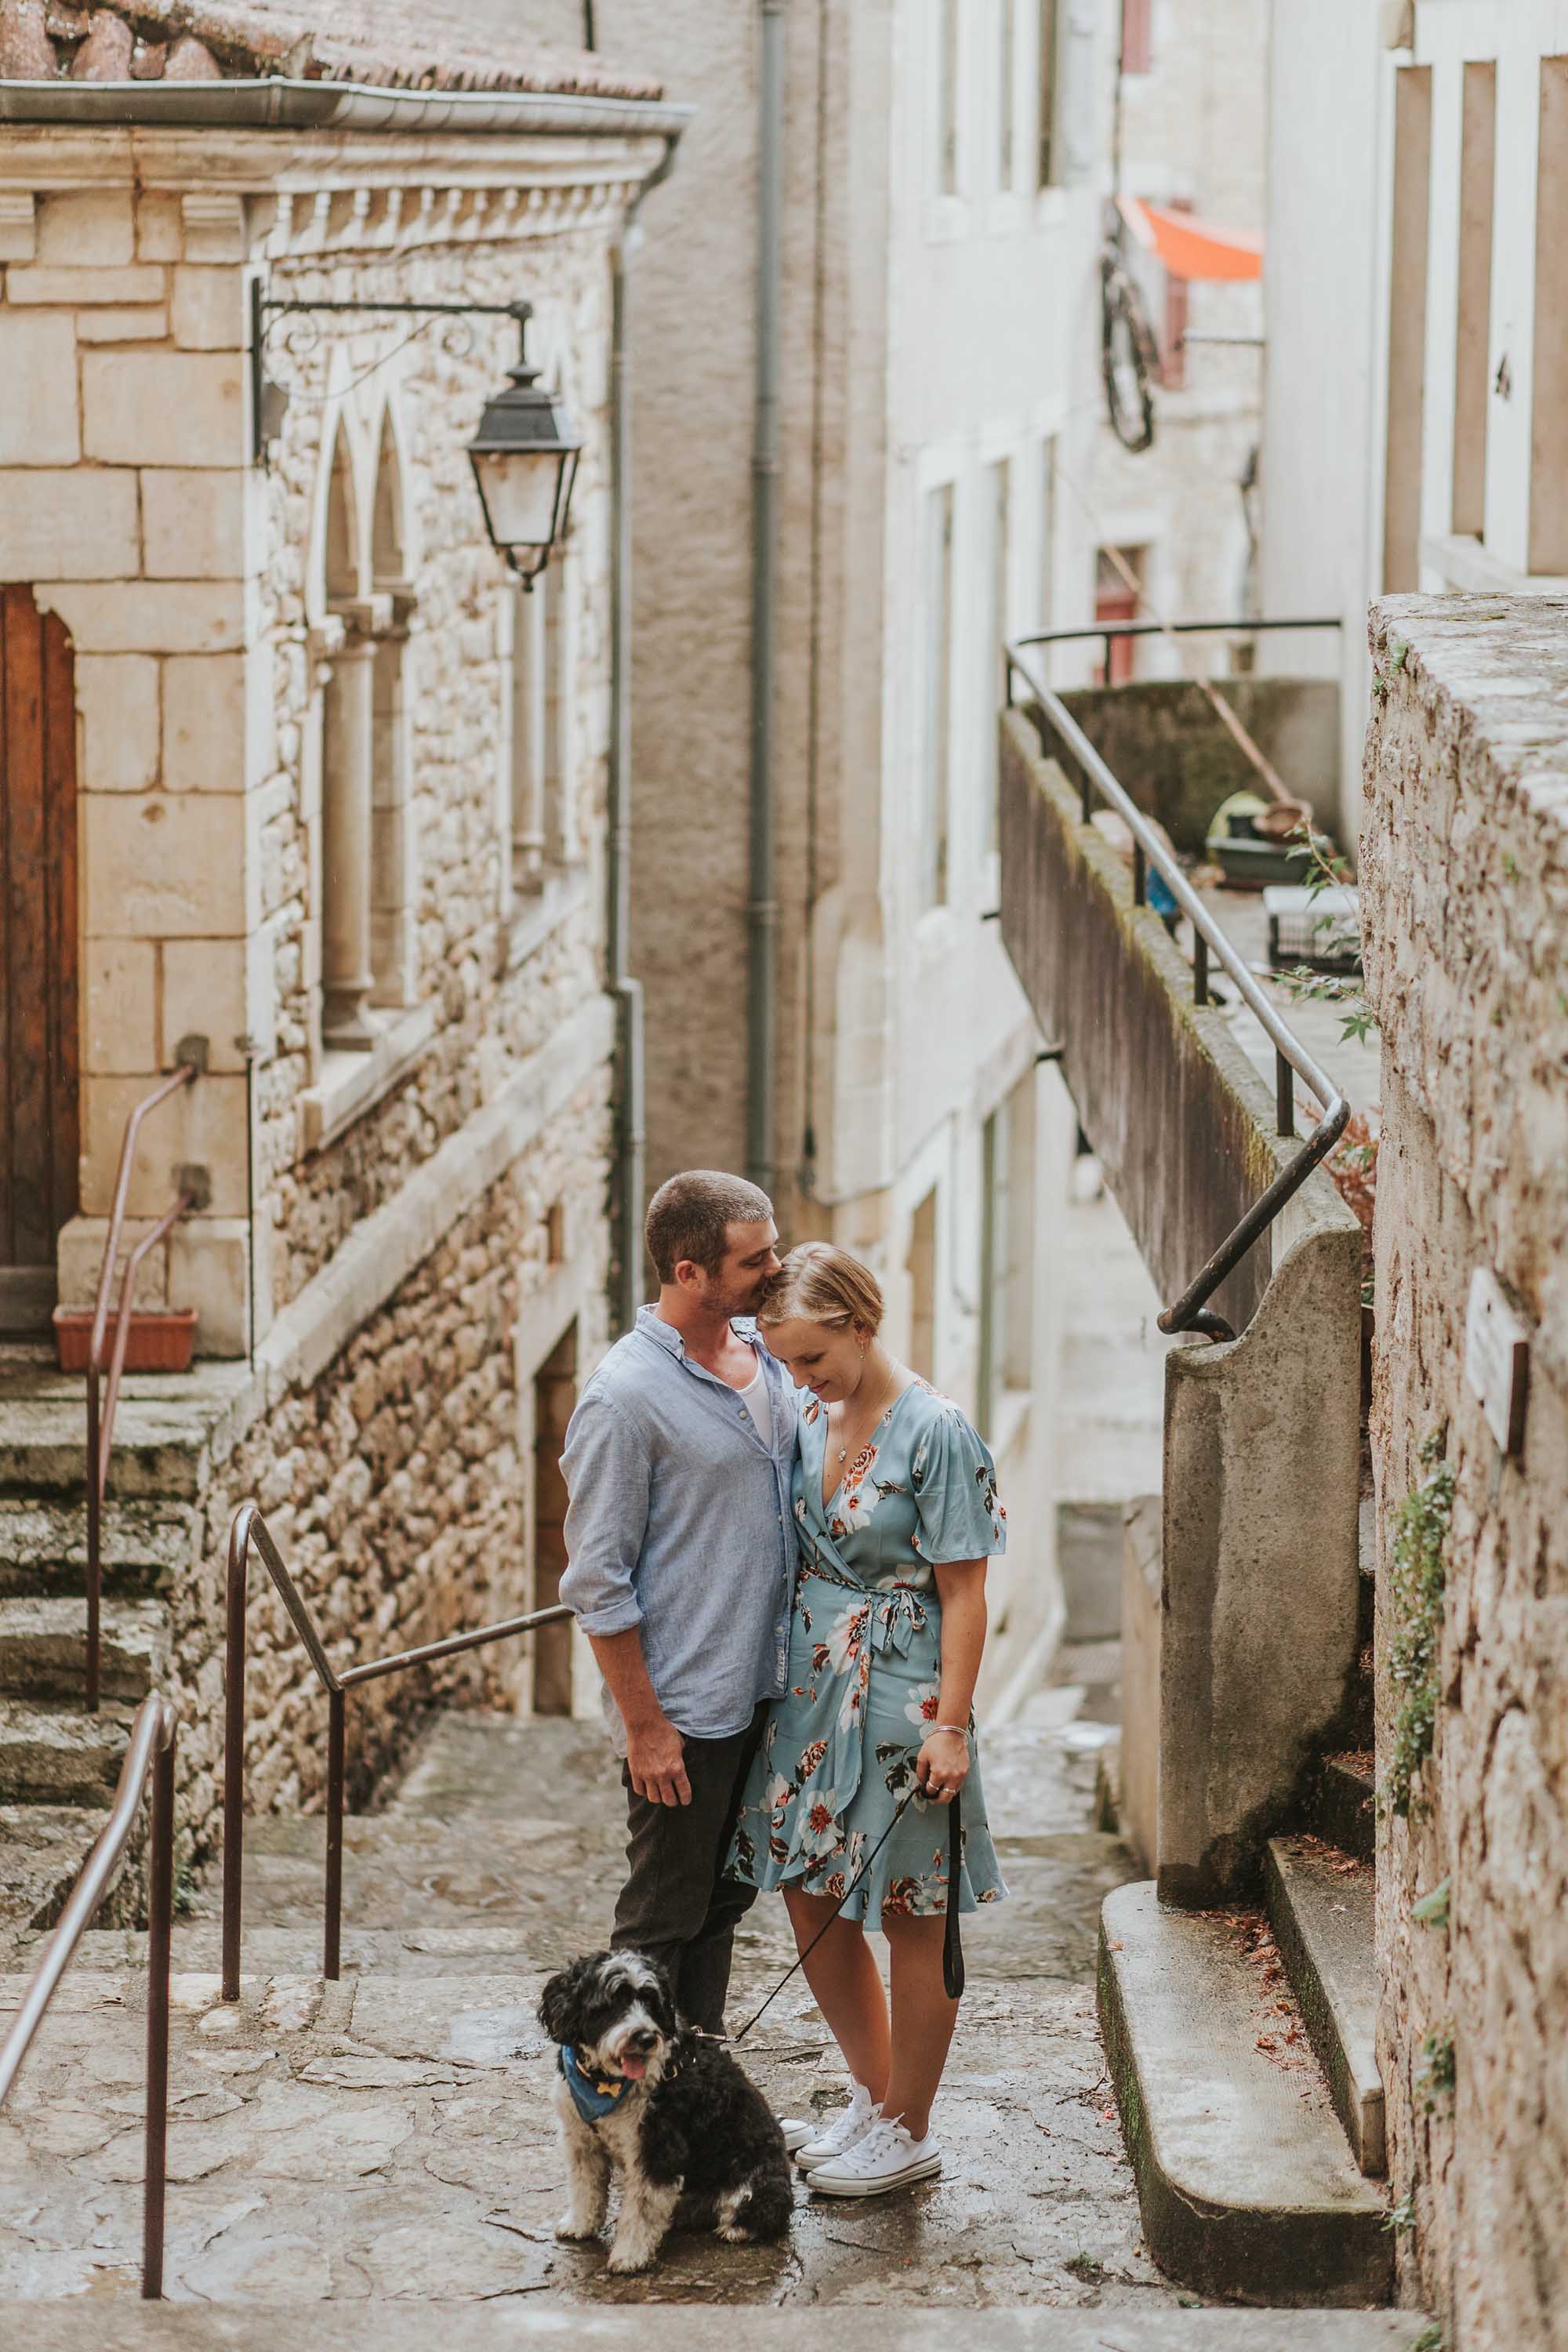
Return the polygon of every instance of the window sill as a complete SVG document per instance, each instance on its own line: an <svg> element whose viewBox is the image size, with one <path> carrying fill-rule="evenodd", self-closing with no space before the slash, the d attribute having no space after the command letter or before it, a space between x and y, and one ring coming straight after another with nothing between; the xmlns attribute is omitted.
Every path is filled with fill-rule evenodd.
<svg viewBox="0 0 1568 2352"><path fill-rule="evenodd" d="M1568 591L1568 577L1521 572L1489 552L1480 538L1465 535L1423 537L1419 546L1420 565L1439 574L1449 590L1493 595L1561 595Z"/></svg>
<svg viewBox="0 0 1568 2352"><path fill-rule="evenodd" d="M942 961L952 950L956 915L951 901L945 900L925 908L918 917L912 929L918 961L923 968Z"/></svg>
<svg viewBox="0 0 1568 2352"><path fill-rule="evenodd" d="M1068 195L1065 186L1055 184L1037 192L1034 213L1036 228L1054 227L1065 222L1068 216Z"/></svg>
<svg viewBox="0 0 1568 2352"><path fill-rule="evenodd" d="M1007 187L994 190L987 200L985 211L985 234L990 236L1016 236L1025 225L1026 214L1024 205L1015 188Z"/></svg>
<svg viewBox="0 0 1568 2352"><path fill-rule="evenodd" d="M305 1156L319 1151L333 1142L405 1077L421 1058L436 1030L435 1005L426 1003L396 1015L379 1034L373 1047L363 1053L328 1048L323 1055L321 1079L300 1097L300 1142Z"/></svg>
<svg viewBox="0 0 1568 2352"><path fill-rule="evenodd" d="M510 922L505 969L509 974L531 959L556 930L588 901L591 880L586 866L581 865L555 870L516 897Z"/></svg>

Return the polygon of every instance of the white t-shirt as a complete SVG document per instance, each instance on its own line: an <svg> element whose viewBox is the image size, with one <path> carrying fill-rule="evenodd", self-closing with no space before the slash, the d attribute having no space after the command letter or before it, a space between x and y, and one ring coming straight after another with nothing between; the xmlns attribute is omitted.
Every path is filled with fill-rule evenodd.
<svg viewBox="0 0 1568 2352"><path fill-rule="evenodd" d="M768 1389L760 1360L752 1381L740 1392L742 1400L749 1409L762 1442L771 1449L772 1442L770 1402Z"/></svg>

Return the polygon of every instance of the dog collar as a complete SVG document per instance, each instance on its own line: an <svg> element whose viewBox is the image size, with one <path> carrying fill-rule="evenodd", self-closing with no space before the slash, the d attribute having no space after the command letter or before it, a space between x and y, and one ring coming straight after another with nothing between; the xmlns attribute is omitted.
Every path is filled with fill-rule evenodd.
<svg viewBox="0 0 1568 2352"><path fill-rule="evenodd" d="M559 2064L578 2113L584 2122L595 2122L612 2113L631 2085L626 2077L600 2080L585 2074L571 2047L562 2043L559 2047Z"/></svg>

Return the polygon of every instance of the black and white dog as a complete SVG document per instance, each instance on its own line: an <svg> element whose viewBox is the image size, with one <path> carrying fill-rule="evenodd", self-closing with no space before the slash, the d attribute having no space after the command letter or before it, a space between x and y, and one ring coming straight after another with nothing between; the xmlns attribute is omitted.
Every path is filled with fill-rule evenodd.
<svg viewBox="0 0 1568 2352"><path fill-rule="evenodd" d="M548 1979L540 2001L540 2022L560 2051L554 2099L568 2175L568 2207L555 2231L559 2238L577 2242L594 2237L605 2221L612 2168L620 2174L621 2205L607 2267L616 2273L649 2268L677 2215L683 2226L710 2227L735 2245L776 2239L788 2228L795 2199L780 2126L759 2092L723 2046L698 2035L677 2018L668 1981L656 1965L637 1953L602 1951L581 1958Z"/></svg>

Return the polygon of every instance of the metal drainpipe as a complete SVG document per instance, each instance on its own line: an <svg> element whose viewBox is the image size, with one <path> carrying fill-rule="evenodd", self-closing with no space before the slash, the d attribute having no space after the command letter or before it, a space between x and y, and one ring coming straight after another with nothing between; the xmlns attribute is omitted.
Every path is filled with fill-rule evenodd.
<svg viewBox="0 0 1568 2352"><path fill-rule="evenodd" d="M773 712L776 640L776 563L784 175L784 0L761 0L761 57L757 349L752 471L752 743L750 796L747 1163L750 1179L773 1194L776 1181L774 1097L777 904L774 894L773 781Z"/></svg>
<svg viewBox="0 0 1568 2352"><path fill-rule="evenodd" d="M631 780L631 628L630 362L628 334L628 266L642 202L673 168L679 129L667 133L664 155L634 197L614 254L610 373L612 411L612 579L611 669L612 721L607 792L608 839L606 926L607 988L616 1004L618 1086L616 1146L618 1271L616 1321L621 1333L632 1329L642 1297L642 1219L646 1149L643 992L628 970L632 837Z"/></svg>

